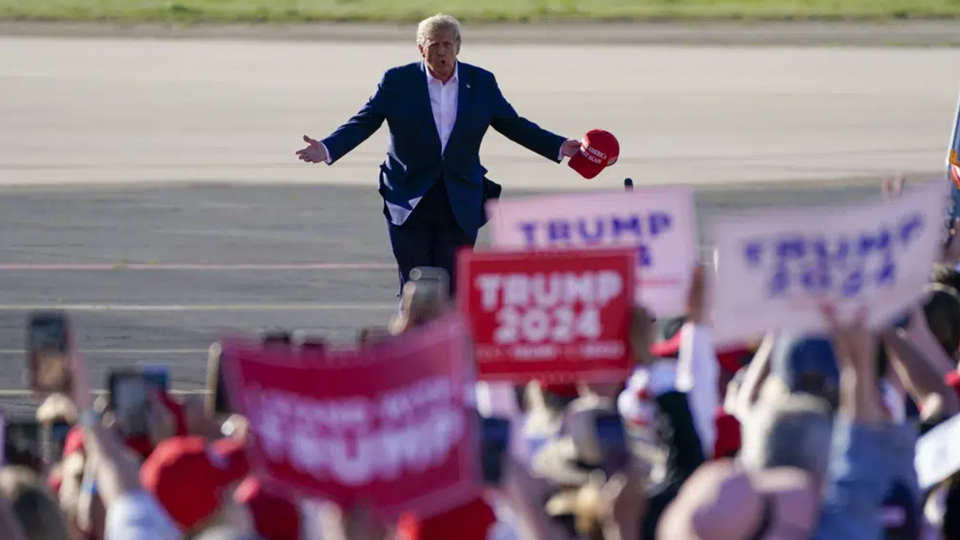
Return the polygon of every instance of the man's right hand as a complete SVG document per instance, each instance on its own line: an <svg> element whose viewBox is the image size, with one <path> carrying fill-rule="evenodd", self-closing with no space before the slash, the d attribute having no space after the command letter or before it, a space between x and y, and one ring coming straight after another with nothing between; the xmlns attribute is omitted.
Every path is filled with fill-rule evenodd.
<svg viewBox="0 0 960 540"><path fill-rule="evenodd" d="M310 163L316 163L327 162L328 156L325 147L321 142L313 139L304 134L303 139L308 145L308 146L296 152L300 160Z"/></svg>

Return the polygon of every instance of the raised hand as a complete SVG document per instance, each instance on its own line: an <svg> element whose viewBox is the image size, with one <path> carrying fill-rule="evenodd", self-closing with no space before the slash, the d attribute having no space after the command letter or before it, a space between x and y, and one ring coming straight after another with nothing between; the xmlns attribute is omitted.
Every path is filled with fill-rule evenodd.
<svg viewBox="0 0 960 540"><path fill-rule="evenodd" d="M876 366L876 340L867 327L867 311L862 307L849 321L841 321L838 316L836 307L831 304L824 304L820 308L833 340L835 354L840 368L840 414L855 422L868 426L878 426L886 420L886 413L881 403Z"/></svg>
<svg viewBox="0 0 960 540"><path fill-rule="evenodd" d="M579 140L573 139L569 139L562 144L561 150L561 154L566 157L571 157L575 155L580 151L581 143Z"/></svg>
<svg viewBox="0 0 960 540"><path fill-rule="evenodd" d="M308 145L308 146L295 152L300 160L310 163L318 163L325 162L328 158L326 150L323 144L317 141L304 134L303 139Z"/></svg>

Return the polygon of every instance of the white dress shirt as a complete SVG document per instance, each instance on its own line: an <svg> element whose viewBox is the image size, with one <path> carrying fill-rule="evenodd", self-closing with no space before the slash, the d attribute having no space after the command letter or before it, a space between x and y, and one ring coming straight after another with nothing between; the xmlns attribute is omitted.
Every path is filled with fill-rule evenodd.
<svg viewBox="0 0 960 540"><path fill-rule="evenodd" d="M445 83L431 75L429 69L425 69L432 112L435 124L441 143L441 153L444 151L455 124L457 113L459 91L458 64L456 64L452 77Z"/></svg>

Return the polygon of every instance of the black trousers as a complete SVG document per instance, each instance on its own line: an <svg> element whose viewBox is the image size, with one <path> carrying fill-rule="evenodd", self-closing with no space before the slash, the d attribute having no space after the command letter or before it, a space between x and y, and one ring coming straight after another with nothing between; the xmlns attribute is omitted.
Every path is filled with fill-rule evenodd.
<svg viewBox="0 0 960 540"><path fill-rule="evenodd" d="M438 179L419 202L403 225L397 226L387 220L388 231L394 256L398 264L400 287L401 291L413 268L426 266L442 268L449 273L451 297L456 293L456 255L461 248L472 248L476 241L476 236L465 233L455 219L442 178Z"/></svg>

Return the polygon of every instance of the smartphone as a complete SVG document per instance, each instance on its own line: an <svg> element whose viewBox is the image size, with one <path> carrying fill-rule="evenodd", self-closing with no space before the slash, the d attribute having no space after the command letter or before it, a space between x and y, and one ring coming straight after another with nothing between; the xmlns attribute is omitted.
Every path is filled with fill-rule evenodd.
<svg viewBox="0 0 960 540"><path fill-rule="evenodd" d="M627 434L620 416L617 412L601 413L595 417L595 425L597 437L603 458L603 469L609 475L621 470L628 464L631 455L627 440Z"/></svg>
<svg viewBox="0 0 960 540"><path fill-rule="evenodd" d="M212 416L228 415L232 413L226 390L223 372L221 368L221 348L219 343L213 343L208 350L207 381L207 390L206 409L208 414Z"/></svg>
<svg viewBox="0 0 960 540"><path fill-rule="evenodd" d="M67 437L72 427L67 421L60 420L50 424L46 424L41 427L41 452L44 461L51 464L58 462L62 456Z"/></svg>
<svg viewBox="0 0 960 540"><path fill-rule="evenodd" d="M261 333L261 342L264 347L289 347L292 343L292 336L290 332L282 329L275 329Z"/></svg>
<svg viewBox="0 0 960 540"><path fill-rule="evenodd" d="M162 394L168 394L170 387L170 375L169 366L162 364L141 364L140 367L142 374L149 386L153 388Z"/></svg>
<svg viewBox="0 0 960 540"><path fill-rule="evenodd" d="M4 429L3 443L4 465L24 466L36 471L40 470L42 464L40 444L40 433L39 424L34 420L18 420L6 419Z"/></svg>
<svg viewBox="0 0 960 540"><path fill-rule="evenodd" d="M423 287L427 290L429 295L434 296L445 302L449 297L449 285L450 279L448 274L445 270L435 267L416 267L410 271L409 277L409 281L417 284L417 289L418 293Z"/></svg>
<svg viewBox="0 0 960 540"><path fill-rule="evenodd" d="M508 419L492 417L481 417L481 457L483 480L486 485L496 486L501 484L503 473L503 458L509 447L510 437L510 423Z"/></svg>
<svg viewBox="0 0 960 540"><path fill-rule="evenodd" d="M27 385L36 392L70 394L71 378L68 361L72 341L68 316L62 312L37 312L30 315L27 330Z"/></svg>
<svg viewBox="0 0 960 540"><path fill-rule="evenodd" d="M108 376L109 400L109 407L113 412L122 433L127 436L133 436L144 435L148 433L149 411L150 402L149 395L152 386L141 370L115 370L110 372Z"/></svg>

